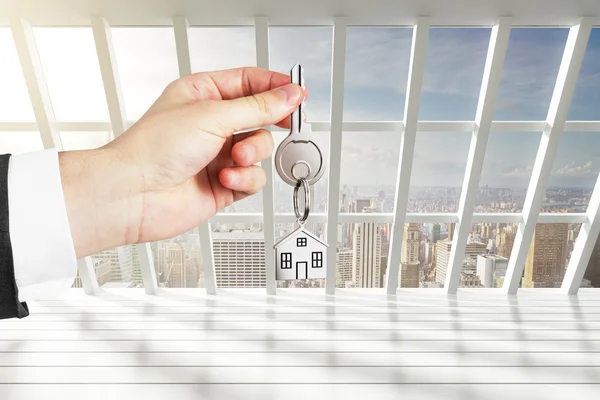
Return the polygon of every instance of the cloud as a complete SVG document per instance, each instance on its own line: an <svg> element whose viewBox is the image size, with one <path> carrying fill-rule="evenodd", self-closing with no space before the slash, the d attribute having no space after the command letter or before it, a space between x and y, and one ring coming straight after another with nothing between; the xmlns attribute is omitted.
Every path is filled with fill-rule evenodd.
<svg viewBox="0 0 600 400"><path fill-rule="evenodd" d="M518 167L515 167L507 171L501 172L500 174L501 176L506 178L521 179L528 179L531 177L532 171L532 166L522 166Z"/></svg>
<svg viewBox="0 0 600 400"><path fill-rule="evenodd" d="M584 164L578 164L574 161L559 168L553 173L564 176L575 176L579 177L588 175L592 173L592 163L593 162L589 161Z"/></svg>

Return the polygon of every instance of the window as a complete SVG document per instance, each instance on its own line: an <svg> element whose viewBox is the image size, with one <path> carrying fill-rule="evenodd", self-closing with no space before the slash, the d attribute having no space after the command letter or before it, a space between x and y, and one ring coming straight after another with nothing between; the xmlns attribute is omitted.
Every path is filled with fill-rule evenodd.
<svg viewBox="0 0 600 400"><path fill-rule="evenodd" d="M471 134L466 132L418 132L416 138L409 195L408 211L428 213L437 212L457 212L466 166Z"/></svg>
<svg viewBox="0 0 600 400"><path fill-rule="evenodd" d="M122 88L124 106L128 119L134 121L140 118L160 95L168 84L179 77L175 41L172 28L164 27L120 27L111 29L116 61Z"/></svg>
<svg viewBox="0 0 600 400"><path fill-rule="evenodd" d="M598 151L600 147L600 132L564 132L561 137L553 168L548 183L545 200L542 206L542 212L565 213L578 213L586 211L600 170L600 159Z"/></svg>
<svg viewBox="0 0 600 400"><path fill-rule="evenodd" d="M487 28L431 28L429 32L429 40L426 58L419 115L419 120L474 120L490 35L491 30Z"/></svg>
<svg viewBox="0 0 600 400"><path fill-rule="evenodd" d="M332 48L332 40L333 29L329 27L281 27L273 26L269 28L271 69L288 75L294 64L298 63L303 66L306 76L306 84L310 92L305 108L308 121L328 121L330 116Z"/></svg>
<svg viewBox="0 0 600 400"><path fill-rule="evenodd" d="M410 54L411 49L412 29L406 28L349 27L347 31L345 80L344 95L344 120L350 121L394 120L399 121L403 119L404 106Z"/></svg>
<svg viewBox="0 0 600 400"><path fill-rule="evenodd" d="M344 132L342 139L342 152L340 186L340 205L342 212L356 213L367 212L393 212L400 146L401 132Z"/></svg>
<svg viewBox="0 0 600 400"><path fill-rule="evenodd" d="M306 247L307 245L307 238L305 237L301 238L297 238L297 247Z"/></svg>
<svg viewBox="0 0 600 400"><path fill-rule="evenodd" d="M2 57L0 64L0 98L0 121L34 121L35 119L32 106L18 56L10 29L4 27L0 29L0 53Z"/></svg>
<svg viewBox="0 0 600 400"><path fill-rule="evenodd" d="M60 121L108 121L109 117L105 94L92 31L92 28L33 28L40 59L56 119Z"/></svg>
<svg viewBox="0 0 600 400"><path fill-rule="evenodd" d="M323 260L322 259L323 253L321 252L312 252L312 268L322 268L323 264Z"/></svg>
<svg viewBox="0 0 600 400"><path fill-rule="evenodd" d="M551 98L554 88L568 33L568 29L560 28L512 28L511 31L500 85L495 107L494 120L516 120L541 121L546 119Z"/></svg>
<svg viewBox="0 0 600 400"><path fill-rule="evenodd" d="M513 213L522 211L541 137L541 133L531 132L492 132L489 137L480 180L475 212L482 213Z"/></svg>
<svg viewBox="0 0 600 400"><path fill-rule="evenodd" d="M286 252L282 253L281 254L281 268L284 269L292 269L292 253Z"/></svg>
<svg viewBox="0 0 600 400"><path fill-rule="evenodd" d="M582 280L581 287L589 287L600 288L600 236L596 242L586 269L584 275L584 279Z"/></svg>
<svg viewBox="0 0 600 400"><path fill-rule="evenodd" d="M598 62L600 55L600 28L593 28L589 40L578 79L576 88L568 116L567 120L579 121L584 120L588 121L592 120L596 121L600 120L600 107L597 106L600 104L600 63Z"/></svg>
<svg viewBox="0 0 600 400"><path fill-rule="evenodd" d="M557 223L537 223L526 259L524 271L521 281L521 287L526 288L557 288L561 286L567 268L572 254L574 244L581 228L581 224Z"/></svg>

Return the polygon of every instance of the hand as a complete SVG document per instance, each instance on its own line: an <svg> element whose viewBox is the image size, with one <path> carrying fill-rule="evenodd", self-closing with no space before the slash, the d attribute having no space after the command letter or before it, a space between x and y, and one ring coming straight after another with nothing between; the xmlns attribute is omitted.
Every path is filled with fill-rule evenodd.
<svg viewBox="0 0 600 400"><path fill-rule="evenodd" d="M272 135L264 129L233 135L236 132L274 124L289 128L289 116L307 95L298 85L289 84L289 76L256 68L243 68L216 72L194 74L177 80L170 84L142 118L114 141L99 149L59 153L63 191L76 252L78 258L117 246L166 239L187 231L207 220L222 208L261 190L266 181L264 170L255 164L271 156L273 148Z"/></svg>

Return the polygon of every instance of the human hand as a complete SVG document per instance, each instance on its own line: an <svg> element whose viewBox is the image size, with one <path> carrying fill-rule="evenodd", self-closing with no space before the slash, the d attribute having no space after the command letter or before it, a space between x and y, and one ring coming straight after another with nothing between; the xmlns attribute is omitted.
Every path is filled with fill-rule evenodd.
<svg viewBox="0 0 600 400"><path fill-rule="evenodd" d="M307 95L298 85L289 84L289 76L256 68L243 68L216 72L194 74L172 82L141 119L119 137L100 149L59 153L60 168L71 231L78 258L115 246L166 239L187 231L207 220L222 208L259 191L266 182L264 171L256 163L269 157L273 149L273 139L268 131L261 129L234 135L235 132L274 124L289 128L289 116Z"/></svg>

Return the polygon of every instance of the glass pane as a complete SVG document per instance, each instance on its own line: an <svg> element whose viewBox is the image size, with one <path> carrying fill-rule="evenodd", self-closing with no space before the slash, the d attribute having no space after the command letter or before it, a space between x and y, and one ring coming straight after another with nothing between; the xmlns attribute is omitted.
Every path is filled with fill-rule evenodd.
<svg viewBox="0 0 600 400"><path fill-rule="evenodd" d="M572 251L574 242L579 232L581 224L553 223L539 223L536 227L530 248L526 259L524 273L521 282L521 286L525 288L557 288L561 286Z"/></svg>
<svg viewBox="0 0 600 400"><path fill-rule="evenodd" d="M499 133L492 132L488 142L480 182L475 211L479 213L494 212L500 212L509 213L522 211L524 202L540 140L541 133L523 132Z"/></svg>
<svg viewBox="0 0 600 400"><path fill-rule="evenodd" d="M34 33L43 70L56 119L60 121L82 121L109 120L108 110L93 35L91 28L33 28Z"/></svg>
<svg viewBox="0 0 600 400"><path fill-rule="evenodd" d="M594 28L591 32L574 95L567 120L600 120L600 107L597 106L600 104L600 28Z"/></svg>
<svg viewBox="0 0 600 400"><path fill-rule="evenodd" d="M143 284L139 267L139 258L136 246L128 245L103 251L91 257L99 286L104 289L115 288L124 288L143 287Z"/></svg>
<svg viewBox="0 0 600 400"><path fill-rule="evenodd" d="M0 134L0 154L17 154L41 150L43 150L43 145L40 134L39 132L27 132L23 131L15 132L2 131Z"/></svg>
<svg viewBox="0 0 600 400"><path fill-rule="evenodd" d="M405 288L440 288L444 286L447 267L447 257L440 259L436 255L443 243L447 241L454 224L428 223L406 223L404 229L400 265L400 275L398 281L398 287ZM382 253L382 267L383 275L387 274L389 246L389 237L391 224L383 224Z"/></svg>
<svg viewBox="0 0 600 400"><path fill-rule="evenodd" d="M189 288L204 287L204 274L202 256L198 231L195 228L174 238L152 243L151 246L154 258L154 264L159 287L176 288Z"/></svg>
<svg viewBox="0 0 600 400"><path fill-rule="evenodd" d="M429 41L424 71L419 120L474 120L483 74L484 67L491 30L487 28L431 28L429 34Z"/></svg>
<svg viewBox="0 0 600 400"><path fill-rule="evenodd" d="M597 288L600 287L600 236L597 240L593 250L585 272L584 274L584 278L581 284L581 287L593 287Z"/></svg>
<svg viewBox="0 0 600 400"><path fill-rule="evenodd" d="M256 60L254 27L191 27L188 30L188 36L192 71L196 72L220 70L256 65Z"/></svg>
<svg viewBox="0 0 600 400"><path fill-rule="evenodd" d="M279 176L273 167L274 181L274 204L276 213L285 213L293 212L293 187L284 182ZM327 206L328 180L326 172L320 180L316 184L311 186L311 213L323 212L327 212ZM329 132L313 132L315 141L324 154L329 154ZM273 156L279 144L285 139L289 132L276 131L278 132L273 132L274 144Z"/></svg>
<svg viewBox="0 0 600 400"><path fill-rule="evenodd" d="M0 120L5 121L34 121L35 118L20 63L11 32L9 28L0 28L0 52L1 56L0 69Z"/></svg>
<svg viewBox="0 0 600 400"><path fill-rule="evenodd" d="M408 212L457 212L460 193L464 177L470 142L471 134L462 132L419 132L417 134L409 195Z"/></svg>
<svg viewBox="0 0 600 400"><path fill-rule="evenodd" d="M389 239L391 224L359 223L338 224L338 250L336 254L336 287L345 288L380 288L385 286L385 277L389 247Z"/></svg>
<svg viewBox="0 0 600 400"><path fill-rule="evenodd" d="M60 134L64 150L82 150L93 149L101 147L108 143L110 140L110 132L77 132L69 131L67 132L60 132Z"/></svg>
<svg viewBox="0 0 600 400"><path fill-rule="evenodd" d="M542 212L585 212L593 189L600 170L600 159L598 149L600 149L600 134L596 132L565 132L561 137L552 172L549 179L545 201L542 207Z"/></svg>
<svg viewBox="0 0 600 400"><path fill-rule="evenodd" d="M393 212L400 144L401 132L344 132L342 144L340 204L343 212Z"/></svg>
<svg viewBox="0 0 600 400"><path fill-rule="evenodd" d="M282 73L289 74L292 67L297 63L303 66L305 73L305 81L309 91L309 98L306 104L306 116L309 121L328 121L330 117L332 46L332 35L333 31L331 27L311 27L307 28L287 27L269 27L270 41L270 55L271 69Z"/></svg>
<svg viewBox="0 0 600 400"><path fill-rule="evenodd" d="M351 121L390 120L403 120L403 115L412 37L412 29L404 28L348 27L347 32L345 81L344 96L344 120Z"/></svg>
<svg viewBox="0 0 600 400"><path fill-rule="evenodd" d="M129 120L138 120L159 96L168 84L179 77L175 41L172 27L157 27L137 28L111 28L113 42L125 109Z"/></svg>
<svg viewBox="0 0 600 400"><path fill-rule="evenodd" d="M498 97L495 106L494 120L545 120L554 88L568 33L568 29L562 28L512 28L510 35Z"/></svg>
<svg viewBox="0 0 600 400"><path fill-rule="evenodd" d="M222 288L235 287L266 287L265 248L264 234L261 222L254 224L213 224L213 231L212 235L217 286Z"/></svg>

